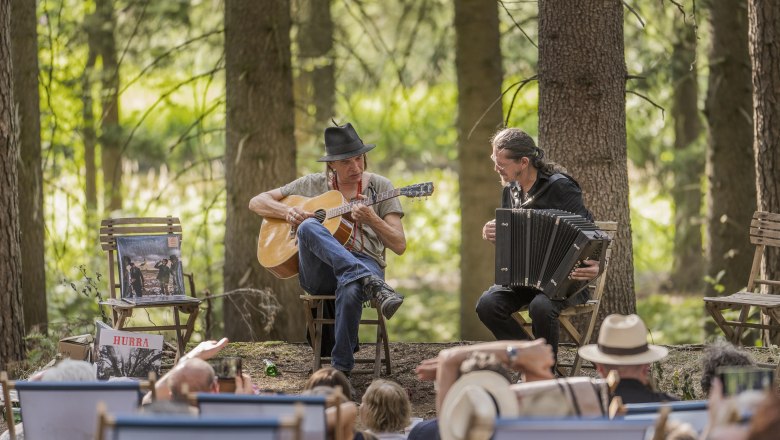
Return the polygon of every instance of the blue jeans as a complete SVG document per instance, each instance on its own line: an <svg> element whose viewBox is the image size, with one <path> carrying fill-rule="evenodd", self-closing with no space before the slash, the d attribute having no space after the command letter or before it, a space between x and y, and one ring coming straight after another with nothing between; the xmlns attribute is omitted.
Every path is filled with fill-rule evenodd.
<svg viewBox="0 0 780 440"><path fill-rule="evenodd" d="M329 231L315 219L306 219L297 229L299 268L299 281L302 288L311 295L336 295L335 335L335 344L331 354L331 363L334 368L344 371L351 371L354 366L353 348L357 345L359 324L362 314L362 304L370 299L363 292L362 278L372 275L384 278L384 271L374 259L362 253L349 251L331 235Z"/></svg>
<svg viewBox="0 0 780 440"><path fill-rule="evenodd" d="M479 299L476 307L476 311L481 321L494 335L499 340L528 339L521 326L511 315L522 307L528 305L529 315L532 321L532 332L536 338L545 338L547 343L552 346L554 354L557 358L559 335L559 324L557 319L561 311L568 307L586 302L589 298L589 293L586 289L564 300L552 300L540 291L529 287L522 287L512 288L493 284Z"/></svg>

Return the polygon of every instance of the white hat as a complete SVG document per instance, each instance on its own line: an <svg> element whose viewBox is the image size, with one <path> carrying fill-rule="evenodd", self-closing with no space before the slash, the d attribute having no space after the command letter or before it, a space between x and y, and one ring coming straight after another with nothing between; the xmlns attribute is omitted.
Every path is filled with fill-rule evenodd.
<svg viewBox="0 0 780 440"><path fill-rule="evenodd" d="M643 320L635 314L627 315L612 314L606 317L601 326L598 339L598 344L592 344L581 347L578 352L581 357L595 363L613 365L637 365L648 364L665 358L668 354L667 348L646 343L648 332Z"/></svg>
<svg viewBox="0 0 780 440"><path fill-rule="evenodd" d="M515 393L511 390L509 381L499 373L487 370L469 372L459 378L452 386L445 397L439 419L439 432L442 440L488 440L492 435L492 428L497 417L517 417L519 413L519 404ZM470 431L477 424L486 429Z"/></svg>

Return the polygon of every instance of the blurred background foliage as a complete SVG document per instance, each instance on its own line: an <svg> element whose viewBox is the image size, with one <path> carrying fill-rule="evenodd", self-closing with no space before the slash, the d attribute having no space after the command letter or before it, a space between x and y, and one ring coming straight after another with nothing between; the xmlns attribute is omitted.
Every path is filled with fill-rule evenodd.
<svg viewBox="0 0 780 440"><path fill-rule="evenodd" d="M389 323L393 341L444 341L458 339L459 229L457 134L455 128L457 89L454 68L453 10L448 0L333 1L336 96L335 122L352 122L366 141L378 145L368 160L370 169L391 177L396 186L433 180L437 190L427 201L403 200L409 250L402 256L390 256L388 280L407 296L404 310ZM182 251L185 271L196 274L197 291L220 295L222 289L223 241L226 203L224 187L225 111L223 1L214 0L179 0L175 1L115 0L114 9L117 22L114 32L119 60L121 131L109 134L119 140L124 157L123 208L104 217L175 215L183 221ZM92 332L92 321L101 317L95 298L107 296L107 261L98 243L99 215L85 209L84 153L83 79L94 75L86 66L87 36L84 31L95 8L94 1L42 0L38 1L42 132L45 177L46 267L50 328L59 335ZM639 312L647 321L657 344L702 342L703 308L700 299L663 290L670 267L673 236L669 174L676 172L668 112L672 91L668 74L670 22L681 12L667 2L633 2L634 13L625 14L626 63L633 78L628 85L627 122L632 230ZM499 2L506 91L502 103L509 124L537 135L537 86L533 81L520 88L519 83L535 75L537 20L534 2ZM319 126L315 133L301 135L297 151L300 174L322 170L315 160L323 151ZM220 300L215 300L211 334L219 335ZM702 54L696 61L704 83L707 61ZM199 319L195 340L206 335L205 321ZM294 72L301 70L293 45ZM102 114L97 99L92 113ZM299 22L293 1L293 23ZM92 91L100 91L93 76ZM704 45L706 30L698 36ZM140 319L161 319L154 314ZM95 212L106 212L101 203Z"/></svg>

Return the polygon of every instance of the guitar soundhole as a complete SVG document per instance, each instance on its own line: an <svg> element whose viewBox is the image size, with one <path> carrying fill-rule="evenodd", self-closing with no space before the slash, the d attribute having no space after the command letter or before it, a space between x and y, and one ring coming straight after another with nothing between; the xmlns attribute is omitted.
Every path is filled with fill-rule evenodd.
<svg viewBox="0 0 780 440"><path fill-rule="evenodd" d="M322 209L321 209L314 211L314 217L318 222L323 223L326 217L326 211Z"/></svg>

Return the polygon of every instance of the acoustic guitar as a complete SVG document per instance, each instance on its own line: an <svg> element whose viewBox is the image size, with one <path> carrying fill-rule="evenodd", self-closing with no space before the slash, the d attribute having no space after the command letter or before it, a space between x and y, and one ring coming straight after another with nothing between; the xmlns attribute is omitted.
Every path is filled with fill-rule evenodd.
<svg viewBox="0 0 780 440"><path fill-rule="evenodd" d="M433 194L433 182L426 182L403 187L375 194L372 198L347 202L339 191L333 190L312 198L302 196L292 195L286 197L280 201L290 207L296 207L305 211L314 213L314 218L323 224L328 230L342 245L346 243L352 234L353 224L341 216L351 212L353 204L360 203L369 206L401 195L409 197L425 197ZM282 219L272 218L264 218L260 230L258 242L257 255L259 263L276 276L283 279L292 277L298 274L298 250L296 234L296 227Z"/></svg>

